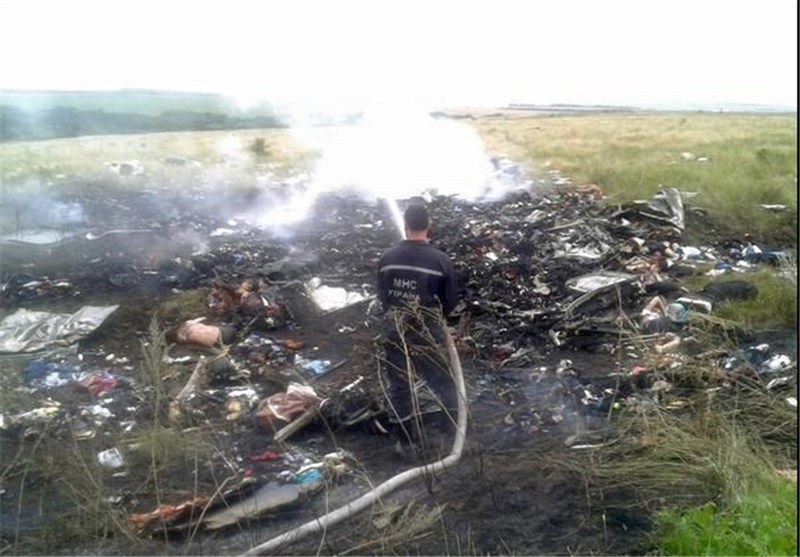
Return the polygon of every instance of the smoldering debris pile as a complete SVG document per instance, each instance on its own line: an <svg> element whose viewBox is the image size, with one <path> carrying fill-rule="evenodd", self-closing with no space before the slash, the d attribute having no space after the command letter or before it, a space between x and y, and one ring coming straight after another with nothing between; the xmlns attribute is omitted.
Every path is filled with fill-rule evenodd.
<svg viewBox="0 0 800 557"><path fill-rule="evenodd" d="M286 445L297 432L324 417L332 428L368 423L382 412L374 377L373 340L378 333L375 288L377 258L400 238L388 208L351 195L327 194L317 199L310 218L293 228L276 231L209 210L159 218L126 210L126 229L79 231L68 248L83 258L91 246L91 259L54 273L46 258L58 255L60 244L49 245L15 272L4 271L1 302L12 312L0 324L0 352L21 367L17 389L26 396L3 409L0 431L8 437L67 436L91 445L115 498L127 511L134 531L223 527L314 495L326 480L346 478L346 456L325 454L322 443ZM667 388L646 379L649 370L679 368L698 352L693 318L710 316L723 300L757 296L746 274L760 264L780 265L784 252L759 247L750 237L718 245L687 246L681 239L692 214L679 190L665 187L650 199L619 206L603 205L600 186L576 187L557 173L534 183L522 182L501 200L478 202L431 194L427 198L433 221L432 243L451 256L458 274L461 300L449 322L463 360L472 402L491 400L492 413L483 426L505 433L566 432L575 416L603 415L638 388ZM143 480L128 462L141 443L108 446L118 436L142 431L155 420L180 432L212 427L225 449L207 460L207 471L196 476L198 497L151 508L152 502L116 496ZM151 331L102 322L72 331L54 330L53 324L20 326L20 313L32 306L58 316L58 303L89 305L97 295L124 310L127 302L141 305L143 294L149 303L137 311L150 314L158 307L159 327L168 333L160 352ZM717 352L720 382L745 375L771 390L796 394L796 359L764 345L752 346L743 336L740 350ZM683 288L681 278L702 273L713 277L738 273L736 280L715 281L698 293ZM162 412L152 402L158 388L164 388L169 404ZM217 486L220 469L237 477L231 488ZM175 299L193 298L191 308L164 309ZM151 351L159 361L142 361L142 346ZM647 308L656 296L663 298L661 310ZM666 311L675 303L685 310L674 315ZM127 341L108 346L122 331ZM186 487L176 478L175 493ZM588 446L570 437L575 448Z"/></svg>

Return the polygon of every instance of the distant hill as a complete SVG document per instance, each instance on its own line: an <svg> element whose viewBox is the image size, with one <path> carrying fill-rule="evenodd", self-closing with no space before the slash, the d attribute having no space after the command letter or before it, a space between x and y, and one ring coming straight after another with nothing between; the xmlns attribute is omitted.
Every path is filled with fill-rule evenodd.
<svg viewBox="0 0 800 557"><path fill-rule="evenodd" d="M566 104L550 104L512 103L507 106L505 110L512 110L542 112L619 112L652 111L705 112L771 113L779 113L796 112L796 107L750 103L702 103L673 102L666 103L635 105Z"/></svg>
<svg viewBox="0 0 800 557"><path fill-rule="evenodd" d="M650 110L669 111L733 112L744 113L791 113L797 111L796 107L792 107L783 105L778 105L751 103L702 103L675 102L671 103L665 103L643 106L642 108Z"/></svg>
<svg viewBox="0 0 800 557"><path fill-rule="evenodd" d="M628 106L602 105L593 105L571 104L561 103L563 104L544 104L522 103L512 103L507 106L507 110L514 110L542 112L628 112L637 110L637 108Z"/></svg>
<svg viewBox="0 0 800 557"><path fill-rule="evenodd" d="M217 94L136 89L125 89L116 91L45 91L3 90L0 94L0 141L46 139L87 135L138 133L166 131L195 131L281 127L285 125L282 119L267 102L247 109L240 108L232 98Z"/></svg>

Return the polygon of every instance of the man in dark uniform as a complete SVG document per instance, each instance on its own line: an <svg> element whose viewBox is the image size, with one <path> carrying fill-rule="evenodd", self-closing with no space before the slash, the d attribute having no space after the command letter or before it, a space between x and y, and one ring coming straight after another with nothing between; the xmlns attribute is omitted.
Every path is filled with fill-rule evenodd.
<svg viewBox="0 0 800 557"><path fill-rule="evenodd" d="M444 253L429 245L430 219L426 206L412 203L404 213L406 239L383 254L379 262L377 282L378 295L383 307L385 331L384 341L385 355L382 378L389 382L387 390L390 420L403 424L413 417L417 424L420 413L418 394L427 389L438 401L441 408L452 415L455 408L455 388L450 372L445 344L446 326L445 318L456 306L458 299L457 281L450 259Z"/></svg>

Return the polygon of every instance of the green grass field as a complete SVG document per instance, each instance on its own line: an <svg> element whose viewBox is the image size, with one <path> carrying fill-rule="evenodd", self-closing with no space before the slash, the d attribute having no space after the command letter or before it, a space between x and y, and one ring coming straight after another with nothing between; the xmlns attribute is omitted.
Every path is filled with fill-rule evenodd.
<svg viewBox="0 0 800 557"><path fill-rule="evenodd" d="M656 517L656 536L660 555L696 556L700 555L727 556L770 555L781 556L797 554L797 484L778 476L764 479L737 499L720 508L710 503L681 512L670 510L661 511Z"/></svg>
<svg viewBox="0 0 800 557"><path fill-rule="evenodd" d="M689 203L709 210L709 225L722 234L740 234L747 230L756 237L793 246L797 241L797 119L795 114L674 113L603 113L515 118L489 117L475 120L474 124L490 152L501 152L539 172L556 168L579 183L598 183L611 203L651 197L661 186L674 186L684 191L699 193ZM762 209L759 204L785 204L788 210L777 214Z"/></svg>

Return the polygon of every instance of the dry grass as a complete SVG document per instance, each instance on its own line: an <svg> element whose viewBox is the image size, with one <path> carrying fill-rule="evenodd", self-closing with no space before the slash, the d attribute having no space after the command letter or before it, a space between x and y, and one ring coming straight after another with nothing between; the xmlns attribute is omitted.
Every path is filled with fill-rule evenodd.
<svg viewBox="0 0 800 557"><path fill-rule="evenodd" d="M631 398L613 420L619 429L616 441L583 453L556 451L539 457L541 467L546 470L570 471L582 479L590 507L606 511L609 506L635 508L651 511L666 507L685 508L711 501L721 503L735 500L765 478L774 475L776 468L794 468L797 463L797 415L780 395L744 385L735 385L727 391L697 390L687 393L679 389L648 398Z"/></svg>
<svg viewBox="0 0 800 557"><path fill-rule="evenodd" d="M431 535L436 535L436 531L441 527L442 515L444 507L437 505L431 507L417 504L412 501L404 505L392 504L387 504L373 513L366 530L361 532L361 539L347 549L338 553L340 555L361 554L382 555L394 555L411 545Z"/></svg>
<svg viewBox="0 0 800 557"><path fill-rule="evenodd" d="M307 170L314 153L285 129L210 132L171 132L147 134L108 136L94 136L33 142L3 143L0 176L4 189L23 187L32 183L58 187L61 182L71 177L80 176L83 181L102 181L113 187L167 187L174 184L209 183L249 184L258 175L291 176L297 172ZM145 173L140 176L118 176L104 163L132 161L139 161ZM264 140L264 154L256 156L250 148L258 138ZM171 165L166 162L166 157L182 157L186 162L182 165Z"/></svg>
<svg viewBox="0 0 800 557"><path fill-rule="evenodd" d="M3 540L9 544L6 549L16 554L73 552L86 548L102 547L108 552L121 543L125 548L121 553L135 551L156 555L164 551L151 541L134 534L127 523L127 513L133 500L144 506L178 502L192 496L214 492L217 487L216 478L231 474L229 464L216 446L214 436L200 429L188 432L166 426L166 406L169 394L163 378L165 370L163 359L166 349L163 333L154 317L143 346L142 381L136 385L140 406L139 422L131 433L124 433L118 428L105 428L106 432L84 440L75 440L67 427L74 417L61 416L55 421L37 423L38 428L14 441L4 442L4 447L14 451L14 455L4 455L4 466L0 473L0 483L7 491L3 496L4 511ZM112 447L117 447L123 456L124 466L117 470L104 469L97 460L98 452Z"/></svg>

